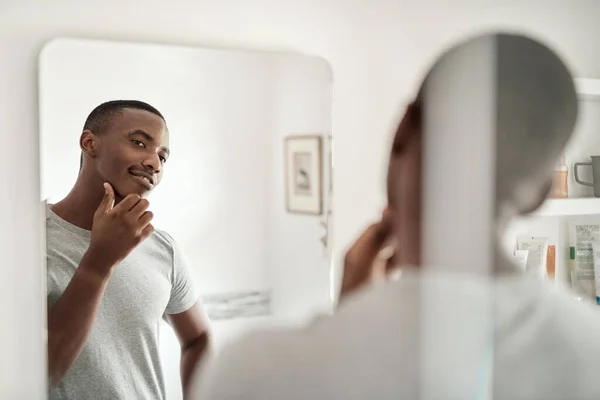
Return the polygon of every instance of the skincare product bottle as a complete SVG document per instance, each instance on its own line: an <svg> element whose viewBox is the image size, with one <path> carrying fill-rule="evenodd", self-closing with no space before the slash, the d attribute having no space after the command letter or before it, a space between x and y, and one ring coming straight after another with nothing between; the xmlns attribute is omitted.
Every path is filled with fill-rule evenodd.
<svg viewBox="0 0 600 400"><path fill-rule="evenodd" d="M600 242L592 242L593 253L594 267L595 283L595 287L596 303L600 305Z"/></svg>
<svg viewBox="0 0 600 400"><path fill-rule="evenodd" d="M553 173L553 177L552 190L550 196L552 198L568 198L568 166L566 165L564 152L562 153L558 164L555 168Z"/></svg>
<svg viewBox="0 0 600 400"><path fill-rule="evenodd" d="M528 250L515 250L514 252L513 259L516 265L524 272L526 271L527 263L528 256L529 252Z"/></svg>
<svg viewBox="0 0 600 400"><path fill-rule="evenodd" d="M583 301L584 297L580 294L577 276L576 271L576 250L574 246L569 246L569 267L571 275L571 285L574 292L574 297L579 301Z"/></svg>
<svg viewBox="0 0 600 400"><path fill-rule="evenodd" d="M574 280L573 275L575 272L576 265L575 248L574 246L570 246L569 249L569 268L571 275L571 281L573 282Z"/></svg>
<svg viewBox="0 0 600 400"><path fill-rule="evenodd" d="M521 236L517 236L517 250L528 250L528 255L526 263L526 272L538 277L542 279L546 279L547 275L546 271L547 267L548 242L548 238L541 237Z"/></svg>
<svg viewBox="0 0 600 400"><path fill-rule="evenodd" d="M547 251L546 270L546 274L547 278L554 279L556 267L556 246L554 245L549 245Z"/></svg>
<svg viewBox="0 0 600 400"><path fill-rule="evenodd" d="M587 219L587 221L569 221L569 239L571 246L575 246L575 267L573 285L573 289L578 293L588 299L596 299L595 288L595 282L594 259L592 244L594 242L600 241L600 223Z"/></svg>

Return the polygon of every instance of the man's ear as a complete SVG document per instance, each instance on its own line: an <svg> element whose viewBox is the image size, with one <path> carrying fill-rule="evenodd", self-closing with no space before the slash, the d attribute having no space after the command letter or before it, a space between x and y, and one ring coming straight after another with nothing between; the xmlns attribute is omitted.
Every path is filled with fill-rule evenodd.
<svg viewBox="0 0 600 400"><path fill-rule="evenodd" d="M80 148L83 154L87 155L91 158L95 158L97 154L98 138L92 131L88 130L84 130L80 137Z"/></svg>

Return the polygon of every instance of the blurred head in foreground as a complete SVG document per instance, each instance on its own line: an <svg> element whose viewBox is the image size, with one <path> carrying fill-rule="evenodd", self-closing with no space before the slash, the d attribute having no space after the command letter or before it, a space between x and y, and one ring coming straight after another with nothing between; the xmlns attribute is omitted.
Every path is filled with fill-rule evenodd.
<svg viewBox="0 0 600 400"><path fill-rule="evenodd" d="M409 105L396 131L392 146L387 179L388 206L396 249L395 264L417 266L430 261L422 259L424 254L431 254L436 245L444 258L444 244L456 241L496 241L494 230L502 230L506 222L515 216L533 211L541 205L549 192L553 168L573 132L577 116L577 96L572 76L563 61L548 47L524 36L505 34L488 34L459 44L441 56L427 74L413 103ZM460 252L461 248L453 247L454 252ZM467 246L478 246L472 242Z"/></svg>

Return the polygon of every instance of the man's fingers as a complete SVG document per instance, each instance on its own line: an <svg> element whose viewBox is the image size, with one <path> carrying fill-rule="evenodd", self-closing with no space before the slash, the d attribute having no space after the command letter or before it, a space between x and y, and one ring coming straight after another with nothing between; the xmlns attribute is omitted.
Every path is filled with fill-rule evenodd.
<svg viewBox="0 0 600 400"><path fill-rule="evenodd" d="M150 211L145 211L139 219L140 226L145 228L152 220L153 218L153 213Z"/></svg>
<svg viewBox="0 0 600 400"><path fill-rule="evenodd" d="M103 215L107 213L113 209L115 200L114 195L114 191L111 185L107 181L104 185L105 193L97 210L97 215Z"/></svg>
<svg viewBox="0 0 600 400"><path fill-rule="evenodd" d="M380 221L368 227L353 244L346 254L344 261L344 273L342 281L341 296L344 296L367 282L372 275L377 273L377 269L384 275L386 269L385 260L378 258L380 253L389 242L389 239L392 232L392 225L391 210L385 209ZM380 268L375 264L381 264Z"/></svg>
<svg viewBox="0 0 600 400"><path fill-rule="evenodd" d="M141 199L140 201L131 208L130 213L136 218L141 218L143 214L148 210L149 204L148 200L144 199Z"/></svg>
<svg viewBox="0 0 600 400"><path fill-rule="evenodd" d="M366 262L369 260L373 260L381 250L388 238L391 230L391 225L385 221L380 222L369 226L357 240L347 254L348 261L355 262Z"/></svg>
<svg viewBox="0 0 600 400"><path fill-rule="evenodd" d="M391 248L391 255L387 257L386 261L385 270L386 274L391 272L398 267L397 258L397 254L395 250L396 249Z"/></svg>
<svg viewBox="0 0 600 400"><path fill-rule="evenodd" d="M145 239L151 235L154 231L154 228L152 224L148 224L142 231L142 238Z"/></svg>
<svg viewBox="0 0 600 400"><path fill-rule="evenodd" d="M127 196L121 202L114 207L114 210L120 212L129 212L133 207L137 205L141 198L139 195L135 194L131 194Z"/></svg>

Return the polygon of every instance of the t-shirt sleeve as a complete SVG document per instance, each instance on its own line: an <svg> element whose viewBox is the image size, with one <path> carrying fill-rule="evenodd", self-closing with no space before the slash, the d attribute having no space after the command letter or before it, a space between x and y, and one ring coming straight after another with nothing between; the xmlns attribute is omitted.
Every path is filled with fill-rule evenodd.
<svg viewBox="0 0 600 400"><path fill-rule="evenodd" d="M56 279L54 274L51 270L49 266L50 266L50 260L47 256L46 265L46 289L47 295L49 295L57 290L57 284Z"/></svg>
<svg viewBox="0 0 600 400"><path fill-rule="evenodd" d="M46 288L48 304L51 308L55 304L62 295L63 292L73 276L64 273L61 269L56 267L58 261L52 257L48 256L46 258Z"/></svg>
<svg viewBox="0 0 600 400"><path fill-rule="evenodd" d="M177 314L188 310L198 301L198 295L189 264L175 241L170 235L166 234L171 244L173 255L173 269L171 285L171 292L169 301L166 310L166 314Z"/></svg>

